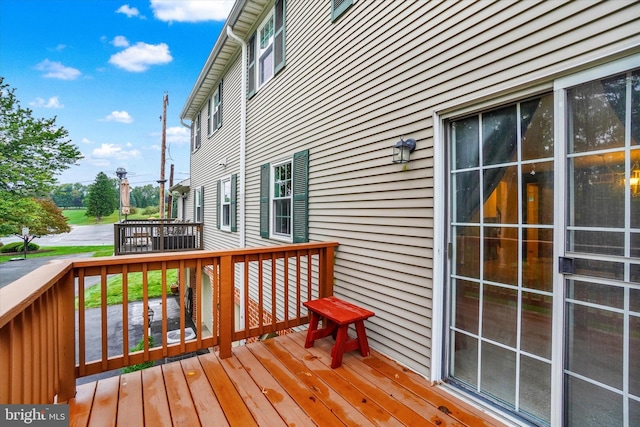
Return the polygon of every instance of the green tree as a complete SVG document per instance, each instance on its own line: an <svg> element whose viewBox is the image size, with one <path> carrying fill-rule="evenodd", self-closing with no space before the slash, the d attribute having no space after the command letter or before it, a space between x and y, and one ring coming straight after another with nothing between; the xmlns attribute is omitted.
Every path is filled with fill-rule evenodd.
<svg viewBox="0 0 640 427"><path fill-rule="evenodd" d="M158 206L159 202L159 186L154 187L153 185L149 184L144 186L140 186L132 188L131 195L131 205L140 208L145 208L151 206Z"/></svg>
<svg viewBox="0 0 640 427"><path fill-rule="evenodd" d="M56 175L72 166L83 157L77 147L68 140L68 131L55 124L56 117L50 119L34 118L31 110L22 108L15 94L15 90L4 83L4 78L0 77L0 190L28 196L43 196L49 193L52 187L56 182Z"/></svg>
<svg viewBox="0 0 640 427"><path fill-rule="evenodd" d="M89 186L87 194L85 198L85 202L87 209L86 215L90 217L96 217L96 221L100 221L103 216L109 215L118 209L118 200L117 179L109 179L105 172L100 172L96 177L95 182Z"/></svg>
<svg viewBox="0 0 640 427"><path fill-rule="evenodd" d="M59 208L80 207L84 207L84 198L87 191L87 187L80 183L75 183L73 184L62 184L55 187L51 193L51 197L55 203Z"/></svg>
<svg viewBox="0 0 640 427"><path fill-rule="evenodd" d="M17 234L26 226L40 234L49 234L69 231L68 226L58 224L60 212L53 213L43 197L47 196L56 182L56 175L74 165L82 156L79 150L68 138L68 131L55 123L56 119L34 118L31 109L22 108L13 88L4 83L4 78L0 77L0 235Z"/></svg>

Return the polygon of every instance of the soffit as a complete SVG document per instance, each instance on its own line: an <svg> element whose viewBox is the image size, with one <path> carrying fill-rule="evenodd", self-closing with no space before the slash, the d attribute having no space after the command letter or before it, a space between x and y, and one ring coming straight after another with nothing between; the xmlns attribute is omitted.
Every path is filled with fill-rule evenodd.
<svg viewBox="0 0 640 427"><path fill-rule="evenodd" d="M230 26L235 34L246 42L249 34L266 7L273 0L237 0L226 21L214 46L193 87L180 115L180 119L193 120L202 108L219 81L230 62L240 48L237 42L227 37L226 27Z"/></svg>

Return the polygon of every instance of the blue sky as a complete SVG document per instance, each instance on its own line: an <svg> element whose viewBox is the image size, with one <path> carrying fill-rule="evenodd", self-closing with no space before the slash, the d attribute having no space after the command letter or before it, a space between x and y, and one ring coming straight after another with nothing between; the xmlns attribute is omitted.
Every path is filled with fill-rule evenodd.
<svg viewBox="0 0 640 427"><path fill-rule="evenodd" d="M234 1L210 0L148 0L144 1L80 0L0 0L0 75L10 87L14 88L22 106L31 108L35 117L57 117L56 124L68 130L70 138L83 154L85 158L58 177L60 183L92 183L100 171L114 178L116 167L126 167L131 186L155 184L160 176L163 95L168 92L169 104L167 111L167 142L165 178L169 179L170 164L175 164L174 184L189 175L189 130L180 124L179 114L220 32Z"/></svg>

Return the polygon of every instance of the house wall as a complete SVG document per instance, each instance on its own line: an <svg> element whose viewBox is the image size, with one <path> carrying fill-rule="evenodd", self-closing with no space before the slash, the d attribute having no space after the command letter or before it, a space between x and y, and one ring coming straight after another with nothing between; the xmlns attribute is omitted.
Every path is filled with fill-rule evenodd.
<svg viewBox="0 0 640 427"><path fill-rule="evenodd" d="M426 375L430 375L432 335L433 286L442 287L442 277L434 277L434 249L434 226L434 190L446 184L434 181L434 150L443 150L444 141L434 141L433 114L469 109L482 103L497 103L551 90L554 78L640 50L640 5L630 1L601 2L517 1L453 2L449 1L391 2L358 1L333 24L330 18L330 2L286 1L286 67L247 101L246 230L248 246L274 245L279 241L259 238L259 165L288 157L303 149L310 149L309 234L311 241L339 241L335 270L335 294L372 310L377 314L366 323L371 347ZM236 59L225 78L223 129L192 158L192 188L205 181L205 247L211 249L238 243L233 236L215 230L215 181L222 176L216 162L224 149L229 150L238 137L240 57ZM417 148L407 165L391 164L391 148L401 137L417 139ZM226 170L237 172L237 162L229 162Z"/></svg>

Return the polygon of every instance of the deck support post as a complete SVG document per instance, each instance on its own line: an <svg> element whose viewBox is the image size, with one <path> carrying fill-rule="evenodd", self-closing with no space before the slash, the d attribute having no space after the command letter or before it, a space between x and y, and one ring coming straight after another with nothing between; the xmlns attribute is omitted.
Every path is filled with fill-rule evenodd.
<svg viewBox="0 0 640 427"><path fill-rule="evenodd" d="M231 255L227 255L220 258L220 311L219 315L220 323L219 334L220 334L219 357L226 358L232 356L232 342L234 330L234 288L235 284L234 275L234 266Z"/></svg>
<svg viewBox="0 0 640 427"><path fill-rule="evenodd" d="M64 403L75 396L75 300L75 294L74 289L75 281L72 271L68 271L61 279L59 283L59 291L57 292L58 306L58 320L57 324L58 346L58 386L57 403Z"/></svg>
<svg viewBox="0 0 640 427"><path fill-rule="evenodd" d="M321 262L319 274L320 274L319 282L319 298L333 296L334 266L334 246L329 246L320 251L321 256L320 257Z"/></svg>

